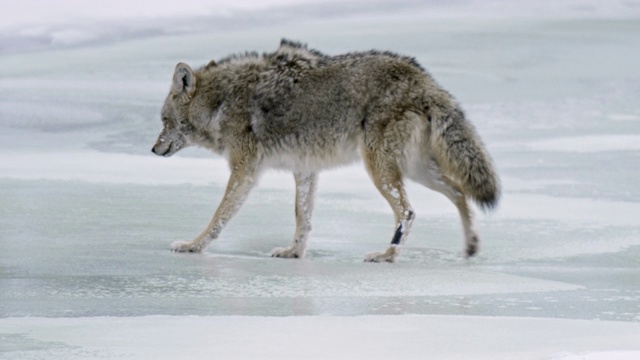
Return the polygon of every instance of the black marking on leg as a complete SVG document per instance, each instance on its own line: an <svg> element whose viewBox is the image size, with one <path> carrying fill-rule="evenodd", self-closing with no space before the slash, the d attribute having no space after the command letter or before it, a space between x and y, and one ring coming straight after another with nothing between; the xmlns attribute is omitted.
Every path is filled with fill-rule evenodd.
<svg viewBox="0 0 640 360"><path fill-rule="evenodd" d="M397 228L391 243L393 245L399 245L403 235L403 224L401 223Z"/></svg>
<svg viewBox="0 0 640 360"><path fill-rule="evenodd" d="M414 213L411 209L410 211L409 209L408 214L407 220L411 220L410 221L414 219L415 215L414 217Z"/></svg>

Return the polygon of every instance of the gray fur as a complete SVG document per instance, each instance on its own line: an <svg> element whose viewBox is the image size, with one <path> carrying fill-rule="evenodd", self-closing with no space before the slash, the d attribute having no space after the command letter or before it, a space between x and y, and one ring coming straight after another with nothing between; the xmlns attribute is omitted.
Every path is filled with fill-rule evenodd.
<svg viewBox="0 0 640 360"><path fill-rule="evenodd" d="M176 243L171 247L177 251L199 251L219 235L222 228L240 206L261 170L268 167L290 170L300 179L311 179L298 185L314 190L317 171L327 168L347 164L363 158L373 181L394 210L396 228L402 228L401 237L385 252L367 256L369 261L394 261L397 254L396 246L405 242L413 220L413 211L406 198L402 178L409 178L444 194L458 206L463 223L468 255L475 253L478 239L466 201L468 196L484 209L494 207L500 196L499 180L489 156L475 130L451 95L440 87L414 59L387 52L374 51L328 56L297 42L283 40L277 52L264 54L250 53L228 57L193 71L187 64L177 64L171 90L162 111L164 127L153 150L158 155L169 156L188 145L199 145L225 156L229 161L232 173L225 197L208 227L194 241ZM273 256L302 257L305 247L294 243L291 248L275 251ZM297 233L304 234L305 244L311 209L306 214L296 214L300 223ZM303 202L313 204L312 195Z"/></svg>

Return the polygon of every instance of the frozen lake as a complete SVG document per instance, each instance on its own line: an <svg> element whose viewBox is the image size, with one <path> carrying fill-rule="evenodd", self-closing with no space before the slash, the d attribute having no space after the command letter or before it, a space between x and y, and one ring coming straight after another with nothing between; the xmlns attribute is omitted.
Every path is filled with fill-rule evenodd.
<svg viewBox="0 0 640 360"><path fill-rule="evenodd" d="M505 14L491 14L493 3L466 2L455 5L406 3L394 9L379 2L375 11L358 2L352 8L321 4L235 11L195 18L183 14L164 25L158 20L67 24L38 28L11 27L0 40L0 261L0 359L185 358L217 357L222 358L380 358L398 355L408 358L428 358L545 359L634 359L640 357L640 19L640 2L570 2L564 7L532 8L533 15L506 7ZM393 229L392 213L359 164L321 173L308 256L302 260L272 259L269 251L289 243L294 230L292 175L269 171L219 238L202 255L170 253L170 242L191 239L208 223L221 197L229 173L224 160L200 149L187 149L171 159L158 158L149 152L161 127L159 114L176 62L183 61L196 67L238 51L275 51L282 36L302 41L328 54L376 48L412 55L460 101L493 156L503 182L503 200L497 212L477 215L482 248L477 258L464 261L462 234L455 208L443 196L411 183L408 194L418 217L397 264L363 264L364 254L385 249ZM255 348L238 341L241 334L251 334ZM175 351L182 343L203 345Z"/></svg>

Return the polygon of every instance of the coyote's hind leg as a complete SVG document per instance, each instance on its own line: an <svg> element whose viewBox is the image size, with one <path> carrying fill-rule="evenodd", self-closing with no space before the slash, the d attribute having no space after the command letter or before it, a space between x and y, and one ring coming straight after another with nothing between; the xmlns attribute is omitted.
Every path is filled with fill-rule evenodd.
<svg viewBox="0 0 640 360"><path fill-rule="evenodd" d="M474 217L473 212L468 203L468 200L460 186L448 177L443 175L442 180L446 186L442 189L438 190L450 199L454 203L458 210L462 224L465 240L465 257L469 258L475 255L479 249L479 238L474 225Z"/></svg>
<svg viewBox="0 0 640 360"><path fill-rule="evenodd" d="M434 161L424 163L425 165L413 168L409 178L425 186L446 196L457 208L461 221L464 234L465 246L465 255L467 258L476 254L479 248L479 238L474 225L474 215L464 191L461 186L447 176L443 174L439 166Z"/></svg>
<svg viewBox="0 0 640 360"><path fill-rule="evenodd" d="M377 188L390 205L393 211L395 218L395 230L390 245L385 252L377 253L366 254L365 261L370 262L394 262L399 254L399 246L404 243L410 231L415 215L408 201L401 174L397 165L388 163L387 158L378 157L374 154L370 154L364 158L372 180Z"/></svg>
<svg viewBox="0 0 640 360"><path fill-rule="evenodd" d="M296 188L296 201L295 205L296 225L296 230L293 241L291 246L286 248L276 248L271 253L273 257L292 258L302 258L305 253L306 245L311 228L311 219L313 208L317 177L317 173L294 173Z"/></svg>

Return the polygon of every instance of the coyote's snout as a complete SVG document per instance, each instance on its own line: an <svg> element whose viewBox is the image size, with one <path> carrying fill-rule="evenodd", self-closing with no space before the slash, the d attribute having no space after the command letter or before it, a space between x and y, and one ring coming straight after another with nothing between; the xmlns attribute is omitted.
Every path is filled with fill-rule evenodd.
<svg viewBox="0 0 640 360"><path fill-rule="evenodd" d="M167 157L172 155L183 148L187 146L187 140L185 136L176 129L168 129L165 125L165 127L161 132L156 142L151 151L155 154L161 156Z"/></svg>
<svg viewBox="0 0 640 360"><path fill-rule="evenodd" d="M171 89L162 110L163 129L151 151L158 155L169 156L192 144L202 146L226 157L230 164L231 174L224 196L209 225L193 241L172 243L171 248L179 252L199 252L215 239L240 207L262 170L269 167L293 171L296 187L296 229L291 246L273 250L272 257L298 258L304 255L311 227L311 219L318 172L323 169L347 164L362 158L375 185L391 207L395 220L390 246L383 252L366 255L365 261L395 261L411 229L415 214L405 193L404 180L409 179L443 194L453 202L461 217L466 247L465 254L471 256L477 253L479 238L474 227L469 200L474 200L483 210L496 206L500 196L500 185L490 157L475 130L453 97L438 85L414 59L387 52L375 51L328 56L299 43L283 40L278 50L268 54L247 53L228 57L195 70L182 62L176 66Z"/></svg>

